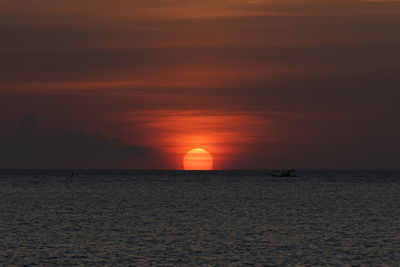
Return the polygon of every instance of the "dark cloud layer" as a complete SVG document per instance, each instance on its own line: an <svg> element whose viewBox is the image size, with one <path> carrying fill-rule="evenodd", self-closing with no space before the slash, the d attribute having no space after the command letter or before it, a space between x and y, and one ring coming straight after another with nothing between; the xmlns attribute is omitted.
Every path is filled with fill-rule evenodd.
<svg viewBox="0 0 400 267"><path fill-rule="evenodd" d="M47 169L55 168L59 169L78 168L108 169L138 167L135 161L138 157L142 156L149 152L147 148L124 144L118 139L108 139L98 134L90 135L78 132L76 133L57 135L44 135L41 131L36 119L31 116L27 116L22 122L17 132L12 136L7 137L0 141L0 168L38 168Z"/></svg>

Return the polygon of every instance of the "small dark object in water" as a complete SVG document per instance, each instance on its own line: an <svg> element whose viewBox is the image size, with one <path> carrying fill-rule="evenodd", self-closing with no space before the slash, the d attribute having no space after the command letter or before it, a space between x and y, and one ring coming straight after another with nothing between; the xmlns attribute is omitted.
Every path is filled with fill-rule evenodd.
<svg viewBox="0 0 400 267"><path fill-rule="evenodd" d="M294 169L290 169L292 170L289 170L277 172L272 173L271 176L276 177L297 177L297 176Z"/></svg>
<svg viewBox="0 0 400 267"><path fill-rule="evenodd" d="M74 175L73 171L70 176L71 179Z"/></svg>

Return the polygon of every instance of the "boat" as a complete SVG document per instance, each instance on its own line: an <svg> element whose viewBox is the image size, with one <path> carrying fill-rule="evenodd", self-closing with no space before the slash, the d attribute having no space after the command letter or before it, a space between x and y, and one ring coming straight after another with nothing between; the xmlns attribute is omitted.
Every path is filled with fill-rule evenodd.
<svg viewBox="0 0 400 267"><path fill-rule="evenodd" d="M291 170L278 171L274 171L271 175L271 176L276 177L297 177L297 176L294 169L289 169Z"/></svg>

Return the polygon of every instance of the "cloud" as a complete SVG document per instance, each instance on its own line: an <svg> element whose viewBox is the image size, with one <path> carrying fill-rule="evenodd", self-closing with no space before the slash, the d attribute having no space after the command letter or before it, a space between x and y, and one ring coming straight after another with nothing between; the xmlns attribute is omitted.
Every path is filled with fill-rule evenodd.
<svg viewBox="0 0 400 267"><path fill-rule="evenodd" d="M135 166L135 160L149 152L148 148L125 144L116 138L110 140L98 134L89 135L79 132L75 133L52 135L46 135L42 133L35 117L28 116L23 119L18 130L14 135L7 137L0 141L0 168L19 168L35 168L78 169L82 168L89 169L104 169L127 168Z"/></svg>

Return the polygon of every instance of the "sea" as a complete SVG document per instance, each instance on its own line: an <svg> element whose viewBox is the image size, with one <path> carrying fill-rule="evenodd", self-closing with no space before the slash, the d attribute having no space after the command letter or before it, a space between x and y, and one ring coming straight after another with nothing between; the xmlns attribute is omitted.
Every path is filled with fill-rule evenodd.
<svg viewBox="0 0 400 267"><path fill-rule="evenodd" d="M272 177L270 171L70 171L41 170L33 171L1 170L0 175L0 266L400 266L400 171L297 171L298 177Z"/></svg>

